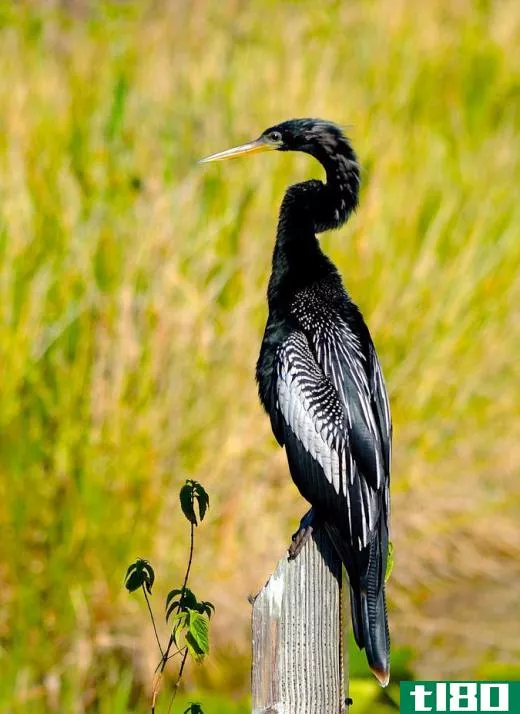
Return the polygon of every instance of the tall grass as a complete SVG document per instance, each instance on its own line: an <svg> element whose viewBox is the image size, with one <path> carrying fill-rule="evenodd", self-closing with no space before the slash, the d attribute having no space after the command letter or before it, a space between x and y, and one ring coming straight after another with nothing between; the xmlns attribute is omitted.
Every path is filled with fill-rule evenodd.
<svg viewBox="0 0 520 714"><path fill-rule="evenodd" d="M1 711L101 711L114 696L136 702L140 685L149 683L156 652L145 612L121 587L125 567L136 555L151 558L160 576L155 601L180 579L187 544L175 497L186 476L202 481L212 496L211 512L194 565L194 587L216 604L213 657L194 675L203 686L237 692L247 690L249 594L261 587L304 509L258 404L252 374L266 314L265 295L278 204L287 183L320 174L319 167L304 157L274 155L201 169L198 157L253 137L269 124L293 116L324 116L346 125L364 166L361 208L348 227L322 239L370 324L388 381L394 417L393 532L397 558L390 591L393 642L413 647L415 672L422 677L491 676L519 658L520 566L518 531L520 292L520 8L517 2L432 1L422 6L397 0L243 3L214 1L75 3L4 3L0 10L0 560Z"/></svg>

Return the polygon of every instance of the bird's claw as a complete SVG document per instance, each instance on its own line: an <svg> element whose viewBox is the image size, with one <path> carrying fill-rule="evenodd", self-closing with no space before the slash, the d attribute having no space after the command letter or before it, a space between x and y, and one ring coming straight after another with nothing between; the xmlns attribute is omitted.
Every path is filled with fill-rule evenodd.
<svg viewBox="0 0 520 714"><path fill-rule="evenodd" d="M295 559L302 549L314 530L312 526L307 526L309 527L299 529L292 537L292 542L289 548L289 560Z"/></svg>
<svg viewBox="0 0 520 714"><path fill-rule="evenodd" d="M288 550L289 556L289 560L295 559L301 551L305 544L311 536L316 527L316 519L313 511L311 508L301 520L299 528L292 536L292 542Z"/></svg>

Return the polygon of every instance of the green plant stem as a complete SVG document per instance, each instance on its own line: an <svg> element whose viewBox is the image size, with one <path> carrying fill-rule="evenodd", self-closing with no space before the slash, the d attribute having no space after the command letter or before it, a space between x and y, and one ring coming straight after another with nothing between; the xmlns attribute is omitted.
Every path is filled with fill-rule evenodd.
<svg viewBox="0 0 520 714"><path fill-rule="evenodd" d="M190 550L188 563L183 584L181 594L181 603L184 597L184 596L193 559L194 549L194 525L192 522L190 525Z"/></svg>
<svg viewBox="0 0 520 714"><path fill-rule="evenodd" d="M181 604L183 601L192 564L194 551L194 524L190 523L190 549L188 563L181 591L180 602ZM159 669L160 673L163 672L169 658L169 654L174 641L173 632L170 636L167 648L163 654ZM185 660L187 655L187 649L186 651L181 665L180 674L181 674L184 667Z"/></svg>
<svg viewBox="0 0 520 714"><path fill-rule="evenodd" d="M154 617L153 613L146 589L143 584L141 587L145 598L152 623L156 639L162 658L164 658L164 654L159 637Z"/></svg>

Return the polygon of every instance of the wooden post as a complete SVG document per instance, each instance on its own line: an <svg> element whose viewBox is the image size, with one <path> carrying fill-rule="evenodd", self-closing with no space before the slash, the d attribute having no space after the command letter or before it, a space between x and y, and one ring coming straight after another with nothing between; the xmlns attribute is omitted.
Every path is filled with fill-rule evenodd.
<svg viewBox="0 0 520 714"><path fill-rule="evenodd" d="M344 666L342 574L341 563L326 533L319 528L294 561L289 561L286 556L280 560L274 573L254 600L252 618L253 652L252 677L252 714L339 714L346 711L345 699Z"/></svg>

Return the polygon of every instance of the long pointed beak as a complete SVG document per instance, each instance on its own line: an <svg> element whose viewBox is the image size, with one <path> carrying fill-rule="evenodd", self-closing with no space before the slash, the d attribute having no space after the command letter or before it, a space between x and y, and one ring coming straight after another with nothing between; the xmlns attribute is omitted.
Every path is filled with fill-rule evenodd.
<svg viewBox="0 0 520 714"><path fill-rule="evenodd" d="M254 141L237 146L224 151L213 154L200 160L199 163L206 163L214 161L219 161L249 154L259 153L276 149L276 146L268 143L261 138Z"/></svg>

